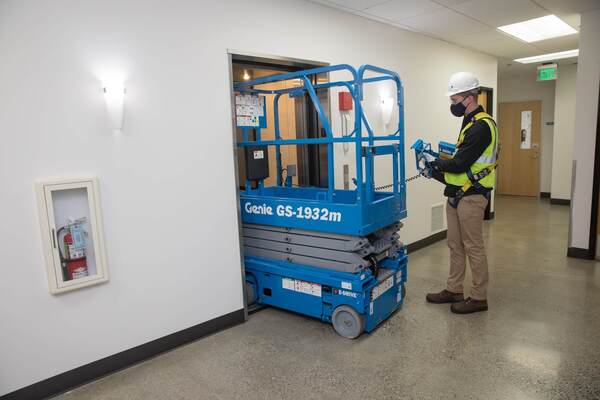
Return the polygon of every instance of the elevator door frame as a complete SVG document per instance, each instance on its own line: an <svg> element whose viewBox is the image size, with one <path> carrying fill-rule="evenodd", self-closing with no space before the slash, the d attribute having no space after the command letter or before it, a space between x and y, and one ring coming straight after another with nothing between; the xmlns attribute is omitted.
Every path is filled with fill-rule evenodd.
<svg viewBox="0 0 600 400"><path fill-rule="evenodd" d="M238 227L240 263L242 282L242 288L244 311L244 319L248 320L248 308L245 285L245 269L243 257L243 243L241 213L239 207L240 202L239 193L240 187L238 169L237 133L237 127L235 123L235 101L233 87L234 80L233 75L233 64L237 62L241 63L274 68L279 67L293 68L297 70L315 68L329 65L331 64L317 61L262 54L252 53L236 50L228 49L227 52L229 71L230 91L230 98L232 114L231 118L233 146L232 153L233 158L236 189L236 196ZM329 96L325 96L328 102L323 106L328 115L331 115ZM303 158L299 153L298 160ZM301 167L299 164L298 170L299 172ZM326 165L324 170L327 171Z"/></svg>

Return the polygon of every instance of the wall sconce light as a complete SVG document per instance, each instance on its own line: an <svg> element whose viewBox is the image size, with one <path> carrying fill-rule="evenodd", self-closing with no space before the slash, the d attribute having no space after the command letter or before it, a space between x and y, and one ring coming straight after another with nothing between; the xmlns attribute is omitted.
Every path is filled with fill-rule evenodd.
<svg viewBox="0 0 600 400"><path fill-rule="evenodd" d="M384 125L389 125L392 116L393 106L394 99L390 97L384 97L386 98L382 98L381 102L382 112L382 118Z"/></svg>
<svg viewBox="0 0 600 400"><path fill-rule="evenodd" d="M121 131L123 125L124 105L124 100L126 91L123 82L105 82L103 85L103 92L112 128L116 131Z"/></svg>

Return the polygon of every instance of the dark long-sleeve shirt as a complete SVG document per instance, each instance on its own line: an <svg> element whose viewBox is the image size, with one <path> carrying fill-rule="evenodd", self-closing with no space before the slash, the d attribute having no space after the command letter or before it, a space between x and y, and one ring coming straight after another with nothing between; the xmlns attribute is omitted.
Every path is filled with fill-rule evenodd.
<svg viewBox="0 0 600 400"><path fill-rule="evenodd" d="M448 197L454 197L456 192L461 187L446 183L444 177L444 172L457 173L462 173L468 171L472 165L480 157L491 142L491 132L488 124L482 120L478 120L469 128L465 135L464 140L452 159L439 159L433 162L433 169L432 174L433 178L446 185L444 195ZM462 123L461 130L472 120L477 113L485 111L480 105L478 108L464 117ZM467 195L479 194L486 195L489 190L482 188L476 188L473 186L464 194Z"/></svg>

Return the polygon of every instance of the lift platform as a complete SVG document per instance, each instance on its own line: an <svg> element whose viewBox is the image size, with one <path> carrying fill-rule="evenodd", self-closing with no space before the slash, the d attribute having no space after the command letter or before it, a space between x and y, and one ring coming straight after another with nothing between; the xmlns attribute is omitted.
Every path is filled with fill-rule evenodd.
<svg viewBox="0 0 600 400"><path fill-rule="evenodd" d="M407 266L406 248L400 240L401 220L406 217L406 197L404 143L403 87L398 73L370 65L364 65L357 69L347 64L342 64L288 73L235 83L237 127L242 128L243 140L237 144L245 151L247 180L240 198L248 302L256 302L293 311L329 322L341 336L355 338L365 331L369 332L401 307L404 298ZM292 145L327 145L327 187L299 187L292 185L290 179L283 180L281 147ZM282 139L279 123L279 101L282 96L307 96L315 107L325 137ZM362 103L365 85L391 80L395 85L398 122L394 133L376 134L363 111ZM348 92L354 103L354 127L348 135L335 136L316 91L334 87ZM354 148L355 189L336 189L334 178L334 145L346 143ZM375 188L375 157L392 158L384 176L392 182L384 188ZM267 127L265 96L273 95L274 139L261 139L261 130ZM276 163L276 184L267 187L264 180L269 176L268 147L275 147ZM310 77L325 73L346 74L349 79L318 83ZM300 86L276 90L260 89L261 85L290 80L299 82Z"/></svg>

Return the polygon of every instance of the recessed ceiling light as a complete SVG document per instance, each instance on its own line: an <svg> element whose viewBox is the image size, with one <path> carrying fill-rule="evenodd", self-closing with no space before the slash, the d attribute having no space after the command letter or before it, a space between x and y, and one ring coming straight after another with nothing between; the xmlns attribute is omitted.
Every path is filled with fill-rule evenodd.
<svg viewBox="0 0 600 400"><path fill-rule="evenodd" d="M516 59L513 60L524 64L540 62L555 60L560 59L573 57L577 57L579 53L579 49L570 50L561 52L551 53L535 56Z"/></svg>
<svg viewBox="0 0 600 400"><path fill-rule="evenodd" d="M554 15L546 16L512 24L498 27L498 29L510 35L529 43L572 34L577 33L575 29Z"/></svg>

